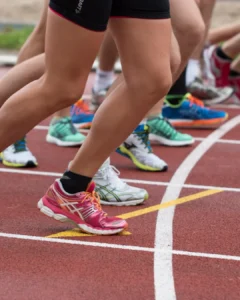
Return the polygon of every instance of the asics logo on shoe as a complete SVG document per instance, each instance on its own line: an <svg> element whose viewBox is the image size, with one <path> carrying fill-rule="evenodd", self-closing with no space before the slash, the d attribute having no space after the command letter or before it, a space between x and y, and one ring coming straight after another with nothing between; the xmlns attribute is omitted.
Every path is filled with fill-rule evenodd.
<svg viewBox="0 0 240 300"><path fill-rule="evenodd" d="M85 220L90 216L97 211L93 204L89 206L82 207L78 207L74 206L79 204L79 202L77 198L76 197L76 202L69 202L57 192L54 186L53 185L53 190L56 196L56 200L58 204L62 207L62 209L66 210L72 213L73 214L77 213L80 218L84 220Z"/></svg>
<svg viewBox="0 0 240 300"><path fill-rule="evenodd" d="M131 144L131 145L125 142L124 145L127 149L136 148L137 146L133 144Z"/></svg>

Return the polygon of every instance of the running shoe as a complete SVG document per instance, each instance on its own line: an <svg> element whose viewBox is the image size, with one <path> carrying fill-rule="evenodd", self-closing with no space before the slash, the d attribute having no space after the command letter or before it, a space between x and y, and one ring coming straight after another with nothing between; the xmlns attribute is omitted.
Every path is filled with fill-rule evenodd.
<svg viewBox="0 0 240 300"><path fill-rule="evenodd" d="M15 143L11 145L2 152L0 156L1 156L1 160L2 162L5 166L18 168L25 167L36 167L38 164L36 158L27 147L26 138L22 138L24 139L19 140Z"/></svg>
<svg viewBox="0 0 240 300"><path fill-rule="evenodd" d="M163 145L170 146L184 146L191 145L195 142L192 136L187 134L184 134L176 130L171 124L168 120L161 115L160 115L156 117L148 120L147 123L150 129L150 133L149 138L150 140L154 140Z"/></svg>
<svg viewBox="0 0 240 300"><path fill-rule="evenodd" d="M142 170L147 171L165 171L168 169L168 165L161 159L153 153L150 143L149 138L149 125L139 125L135 130L126 140L116 151L120 154L132 160L136 167Z"/></svg>
<svg viewBox="0 0 240 300"><path fill-rule="evenodd" d="M84 100L81 99L73 105L71 109L71 115L72 121L74 125L77 129L90 129L94 116L94 115L92 112L91 113L87 104Z"/></svg>
<svg viewBox="0 0 240 300"><path fill-rule="evenodd" d="M235 90L231 87L217 88L208 84L204 84L202 80L199 78L195 78L195 79L187 88L189 92L193 96L200 99L207 105L211 105L221 103L226 101L233 95L234 91Z"/></svg>
<svg viewBox="0 0 240 300"><path fill-rule="evenodd" d="M89 233L99 235L110 235L120 233L128 226L126 221L117 217L108 217L106 213L102 210L98 194L94 191L95 185L92 181L90 184L86 192L82 192L75 194L69 194L65 192L59 179L57 179L48 190L46 194L38 201L38 207L43 214L62 222L73 222L83 231Z"/></svg>
<svg viewBox="0 0 240 300"><path fill-rule="evenodd" d="M218 87L223 87L230 86L229 77L230 67L231 61L229 60L220 58L217 54L217 46L212 52L212 54L210 59L210 63L211 71L215 78L215 86Z"/></svg>
<svg viewBox="0 0 240 300"><path fill-rule="evenodd" d="M233 97L232 98L233 103L236 104L240 104L240 76L235 76L237 77L229 77L229 80L231 85L234 89L235 92Z"/></svg>
<svg viewBox="0 0 240 300"><path fill-rule="evenodd" d="M123 181L119 177L120 173L115 167L110 165L110 159L107 159L95 175L93 179L96 185L95 191L99 194L101 204L105 205L120 206L128 206L137 205L142 203L148 199L148 194L146 190L139 188L130 186Z"/></svg>
<svg viewBox="0 0 240 300"><path fill-rule="evenodd" d="M75 127L74 127L70 117L65 117L61 118L58 118L60 119L55 118L51 121L46 139L47 142L58 145L59 146L76 146L80 145L84 142L85 138L85 136L77 131Z"/></svg>
<svg viewBox="0 0 240 300"><path fill-rule="evenodd" d="M189 94L188 94L183 97L183 100L178 107L171 107L167 100L165 101L166 105L163 106L162 112L163 116L169 120L175 127L195 128L210 127L218 125L222 123L227 120L228 116L227 112L215 110L208 108L204 107L204 105L202 101L196 98Z"/></svg>
<svg viewBox="0 0 240 300"><path fill-rule="evenodd" d="M92 89L91 106L91 110L96 111L102 103L103 102L110 87L110 86L97 92L94 91L94 89Z"/></svg>

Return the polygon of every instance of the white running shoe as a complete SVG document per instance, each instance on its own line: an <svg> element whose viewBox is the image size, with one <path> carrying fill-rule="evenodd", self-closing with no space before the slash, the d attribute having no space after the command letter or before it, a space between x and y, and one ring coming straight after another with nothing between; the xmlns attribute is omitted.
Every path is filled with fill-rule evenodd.
<svg viewBox="0 0 240 300"><path fill-rule="evenodd" d="M132 160L135 165L140 169L146 171L166 171L168 168L168 164L152 152L152 149L149 140L149 125L139 125L137 128L125 141L117 150L118 153Z"/></svg>
<svg viewBox="0 0 240 300"><path fill-rule="evenodd" d="M24 138L11 145L7 148L1 153L1 158L2 162L5 166L18 168L23 167L36 167L38 164L36 158L31 152L28 148L26 144L26 139Z"/></svg>
<svg viewBox="0 0 240 300"><path fill-rule="evenodd" d="M99 194L101 204L105 205L120 206L127 206L136 205L140 204L144 202L144 200L148 199L148 194L146 190L139 188L130 186L123 181L119 178L120 172L114 167L110 165L110 159L107 159L95 175L93 179L96 185L95 191Z"/></svg>

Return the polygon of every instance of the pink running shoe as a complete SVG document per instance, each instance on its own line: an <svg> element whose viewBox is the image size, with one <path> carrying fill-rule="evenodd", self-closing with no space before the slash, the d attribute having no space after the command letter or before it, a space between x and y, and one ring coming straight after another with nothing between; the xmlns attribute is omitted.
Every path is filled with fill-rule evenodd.
<svg viewBox="0 0 240 300"><path fill-rule="evenodd" d="M233 97L234 104L240 104L240 76L235 76L237 77L229 77L229 80L232 87L234 88L235 92L233 96Z"/></svg>
<svg viewBox="0 0 240 300"><path fill-rule="evenodd" d="M229 79L230 66L231 62L228 60L223 59L221 58L217 55L216 50L217 49L216 47L212 53L212 55L210 61L211 71L215 78L215 86L218 87L223 87L230 86Z"/></svg>
<svg viewBox="0 0 240 300"><path fill-rule="evenodd" d="M125 220L115 217L108 217L106 213L102 210L98 194L94 191L95 185L92 181L90 184L86 192L82 192L72 195L65 192L59 179L57 179L50 187L45 195L38 203L38 207L42 213L59 221L64 222L70 221L75 223L82 231L93 234L100 235L110 235L120 233L129 226Z"/></svg>

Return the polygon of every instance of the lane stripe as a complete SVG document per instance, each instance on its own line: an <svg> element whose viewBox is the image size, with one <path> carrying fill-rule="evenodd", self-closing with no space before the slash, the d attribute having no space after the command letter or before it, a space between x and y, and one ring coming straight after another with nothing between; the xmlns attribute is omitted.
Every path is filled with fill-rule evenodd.
<svg viewBox="0 0 240 300"><path fill-rule="evenodd" d="M170 251L167 249L158 249L147 247L141 247L137 246L125 245L105 243L93 242L74 240L64 239L52 238L48 238L36 236L25 235L17 234L13 234L0 232L0 238L15 239L30 241L61 244L74 245L87 246L92 247L105 248L125 250L144 252L155 253L167 253ZM225 260L232 261L240 261L240 256L236 256L219 254L206 253L177 250L170 250L171 254L184 256L191 257L200 257L205 258Z"/></svg>
<svg viewBox="0 0 240 300"><path fill-rule="evenodd" d="M143 215L160 210L161 209L169 208L169 207L181 204L195 200L197 200L201 198L216 194L217 193L224 192L221 190L208 190L202 192L187 196L174 200L156 205L148 207L143 209L135 210L135 211L124 214L119 215L118 217L120 217L124 219L129 219L135 217L137 217Z"/></svg>
<svg viewBox="0 0 240 300"><path fill-rule="evenodd" d="M223 192L222 190L210 190L206 191L187 196L167 202L167 203L151 206L143 209L139 209L129 213L119 215L118 217L125 219L128 219L136 217L153 212L157 211L158 210L167 208L174 205L178 205L195 200L218 193ZM92 234L87 234L82 232L77 228L75 228L71 230L68 230L49 235L49 236L46 237L56 237L60 238L65 237L78 237L95 236ZM124 235L122 236L130 235L131 233L127 231L122 232L118 235Z"/></svg>
<svg viewBox="0 0 240 300"><path fill-rule="evenodd" d="M179 188L177 187L182 187L192 189L197 189L206 190L215 189L227 191L232 192L240 192L240 188L236 188L217 186L198 185L192 184L182 184L169 182L155 181L140 180L134 179L126 179L122 178L122 180L128 183L132 183L142 185L148 185L165 186L169 186ZM62 176L62 173L49 172L45 171L38 171L26 170L18 169L4 168L0 168L0 173L8 173L26 175L54 177L57 178Z"/></svg>
<svg viewBox="0 0 240 300"><path fill-rule="evenodd" d="M221 139L220 139L216 142L218 143L229 144L238 145L240 144L240 140ZM48 130L49 128L49 126L43 125L37 125L37 126L33 128L36 130ZM202 141L206 139L205 137L195 137L193 138L197 141ZM86 133L89 131L87 130L80 130L81 132ZM153 144L154 146L154 143Z"/></svg>
<svg viewBox="0 0 240 300"><path fill-rule="evenodd" d="M166 210L159 210L156 223L155 238L155 249L166 249L169 251L165 253L155 252L154 255L154 274L155 296L155 300L176 300L176 296L174 282L172 262L173 236L173 222L175 210L175 205ZM170 182L172 184L179 184L179 187L168 186L161 202L165 203L171 199L175 199L179 197L183 186L192 170L204 155L214 144L218 140L240 123L240 116L237 116L224 124L213 132L192 151L177 169Z"/></svg>

